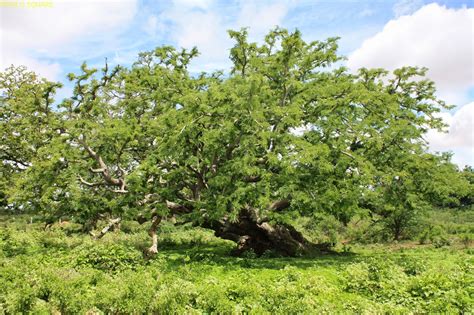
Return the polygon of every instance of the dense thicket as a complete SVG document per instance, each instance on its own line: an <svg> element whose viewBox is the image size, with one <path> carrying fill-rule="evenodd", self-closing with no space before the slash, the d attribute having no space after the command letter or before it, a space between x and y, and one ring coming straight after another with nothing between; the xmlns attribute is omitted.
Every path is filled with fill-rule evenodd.
<svg viewBox="0 0 474 315"><path fill-rule="evenodd" d="M67 76L74 85L73 95L54 108L52 97L60 84L41 80L23 68L9 68L0 75L2 156L0 189L3 206L11 210L40 212L52 217L72 215L91 230L98 218L109 217L113 226L123 218L153 221L149 232L153 240L149 253L156 253L158 245L156 231L162 218L170 215L213 229L217 235L238 242L237 253L251 248L259 254L273 250L285 255L295 255L314 247L291 224L293 217L330 215L346 225L354 216L370 216L374 222L382 222L396 240L402 238L424 208L431 204L450 205L469 202L470 183L449 160L449 156L429 154L423 136L429 128L443 128L442 121L434 115L448 105L436 98L434 83L425 78L426 69L407 67L389 73L382 69L362 69L355 75L339 64L336 38L306 43L300 33L277 29L268 34L262 44L248 42L246 30L228 32L236 43L229 53L233 66L230 72L190 74L187 67L198 53L195 49L188 51L165 46L140 54L137 61L129 68L105 66L100 72L83 64L79 73Z"/></svg>

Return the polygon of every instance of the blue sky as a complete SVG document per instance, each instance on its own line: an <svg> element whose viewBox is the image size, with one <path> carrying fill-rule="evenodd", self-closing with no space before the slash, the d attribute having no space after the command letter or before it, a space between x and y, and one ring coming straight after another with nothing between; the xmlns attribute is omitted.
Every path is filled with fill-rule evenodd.
<svg viewBox="0 0 474 315"><path fill-rule="evenodd" d="M121 1L34 0L51 3L48 8L0 7L0 67L4 68L11 64L23 64L49 78L66 83L65 77L67 73L77 71L80 64L86 60L90 66L101 66L106 56L111 64L131 65L140 51L149 50L164 44L188 48L197 46L202 55L192 64L192 72L226 70L229 66L228 51L232 45L225 30L248 27L252 40L259 41L273 27L277 25L290 29L299 29L307 40L323 39L333 36L341 36L339 53L348 57L346 64L352 71L362 66L392 69L404 65L417 65L430 67L429 77L436 82L439 90L438 95L449 103L457 105L455 109L441 115L450 126L446 135L432 131L427 136L432 151L454 151L454 161L460 165L474 165L473 123L474 117L474 80L473 76L474 36L473 30L474 10L472 1L383 0L379 1L325 0L276 0L272 1L220 0L125 0ZM68 96L71 87L67 85L60 93L60 97ZM29 0L18 0L25 3Z"/></svg>

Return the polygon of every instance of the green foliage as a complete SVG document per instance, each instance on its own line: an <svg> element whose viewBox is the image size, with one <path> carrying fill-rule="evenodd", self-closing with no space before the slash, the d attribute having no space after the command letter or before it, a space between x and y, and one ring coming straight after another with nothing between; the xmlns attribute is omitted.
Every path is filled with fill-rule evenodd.
<svg viewBox="0 0 474 315"><path fill-rule="evenodd" d="M412 311L421 312L425 311L439 313L461 311L467 311L472 305L472 298L465 288L472 281L464 272L459 265L452 265L443 272L433 265L429 267L413 259L407 260L403 256L401 268L392 260L386 258L382 260L377 259L350 265L346 270L346 290L350 292L359 292L371 297L380 302L385 302L396 299L398 305L406 307Z"/></svg>
<svg viewBox="0 0 474 315"><path fill-rule="evenodd" d="M162 237L169 240L169 245L162 248L155 259L144 262L138 249L147 236L143 231L129 234L121 232L106 235L101 241L94 241L84 234L68 235L65 230L42 231L40 226L31 225L22 220L22 224L13 224L8 231L9 239L25 246L27 253L14 252L0 257L0 311L6 313L163 313L167 314L186 313L194 314L213 313L283 314L294 313L410 313L451 313L468 312L474 305L471 289L473 283L472 256L467 250L436 249L432 248L394 249L387 245L376 247L355 247L352 254L294 258L256 257L251 255L241 258L229 257L231 244L213 237L210 232L185 226L175 227L165 223ZM45 236L58 238L58 244L43 246ZM3 238L0 252L5 252Z"/></svg>
<svg viewBox="0 0 474 315"><path fill-rule="evenodd" d="M401 255L397 262L402 268L405 273L410 276L420 275L422 273L427 271L428 267L426 263L426 260L417 257L415 258L408 255Z"/></svg>
<svg viewBox="0 0 474 315"><path fill-rule="evenodd" d="M27 71L26 67L22 66L17 67L11 66L0 73L0 137L1 141L0 160L0 209L8 206L9 190L16 179L21 178L20 174L29 167L40 149L49 143L54 136L55 129L59 127L58 115L53 110L54 95L57 88L63 86L58 83L54 83L38 77L35 73ZM36 200L31 200L28 205L23 204L22 207L33 207ZM20 209L19 205L9 205L17 210Z"/></svg>
<svg viewBox="0 0 474 315"><path fill-rule="evenodd" d="M420 235L420 244L424 244L428 242L437 243L442 243L444 239L448 238L446 237L447 233L442 227L438 226L429 226L423 230Z"/></svg>
<svg viewBox="0 0 474 315"><path fill-rule="evenodd" d="M343 228L341 222L331 215L315 214L312 218L303 217L296 220L296 225L308 238L310 240L316 243L323 244L332 244L332 246L339 242L342 236Z"/></svg>
<svg viewBox="0 0 474 315"><path fill-rule="evenodd" d="M426 221L425 224L435 226L439 226L443 229L449 234L453 234L474 233L474 211L467 209L463 208L459 209L454 209L442 208L440 209L436 209L428 213L424 221Z"/></svg>
<svg viewBox="0 0 474 315"><path fill-rule="evenodd" d="M142 260L140 254L137 250L116 244L109 244L105 243L103 244L98 244L92 247L88 244L76 248L73 253L76 258L75 263L78 266L88 266L99 270L110 271L112 272L126 268L132 268L139 264Z"/></svg>
<svg viewBox="0 0 474 315"><path fill-rule="evenodd" d="M306 42L300 32L276 28L269 33L261 44L250 42L246 30L228 32L235 43L229 54L234 66L228 75L220 72L191 75L187 66L198 53L196 49L180 51L166 45L140 54L133 66L95 69L84 63L78 72L67 75L74 86L72 95L60 103L56 111L51 108L55 91L60 85L39 78L22 67L8 69L0 75L2 137L8 149L2 159L1 203L22 211L35 211L54 217L73 214L78 222L94 221L100 216L133 218L140 214L150 218L151 214L168 215L166 201L173 202L188 210L184 220L198 222L227 218L236 222L242 209L249 206L255 208L262 219L287 223L298 216L335 218L345 226L355 217L365 216L376 217L395 240L407 238L410 230L430 204L453 206L468 204L472 177L469 168L460 173L446 155L427 154L423 136L429 128L443 129L442 121L433 114L450 107L436 98L434 83L425 78L426 68L404 67L389 73L382 69L361 69L356 75L333 65L342 59L337 54L337 38ZM289 207L271 212L270 204L276 200L289 200ZM337 230L335 222L321 229ZM328 242L334 242L337 235L325 235Z"/></svg>
<svg viewBox="0 0 474 315"><path fill-rule="evenodd" d="M461 242L466 248L469 248L474 242L474 235L472 234L463 234L460 236Z"/></svg>
<svg viewBox="0 0 474 315"><path fill-rule="evenodd" d="M25 254L31 253L38 245L33 236L25 232L21 233L16 232L9 229L1 230L1 240L2 254L8 257Z"/></svg>
<svg viewBox="0 0 474 315"><path fill-rule="evenodd" d="M370 219L364 218L359 217L349 223L345 232L345 236L351 241L363 244L382 243L388 242L393 240L393 236L391 231L387 229L383 222L378 221L376 222Z"/></svg>
<svg viewBox="0 0 474 315"><path fill-rule="evenodd" d="M460 202L461 206L467 208L471 208L471 210L474 206L474 168L470 166L466 166L462 171L462 175L464 178L468 183L468 188L467 193L462 194L458 194L458 197L460 197Z"/></svg>

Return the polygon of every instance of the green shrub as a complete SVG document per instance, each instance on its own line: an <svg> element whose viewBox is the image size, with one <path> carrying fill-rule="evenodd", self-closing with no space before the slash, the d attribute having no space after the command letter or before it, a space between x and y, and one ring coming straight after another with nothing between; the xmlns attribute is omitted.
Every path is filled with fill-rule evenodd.
<svg viewBox="0 0 474 315"><path fill-rule="evenodd" d="M442 247L451 245L451 241L448 237L447 235L440 235L438 236L433 238L432 241L434 247L436 248L440 248Z"/></svg>
<svg viewBox="0 0 474 315"><path fill-rule="evenodd" d="M423 229L419 236L419 243L422 244L432 243L436 248L439 248L444 246L448 246L452 243L451 242L448 235L444 229L440 226L436 225L437 226L429 225Z"/></svg>
<svg viewBox="0 0 474 315"><path fill-rule="evenodd" d="M151 305L156 297L156 292L158 288L158 274L148 271L140 269L138 270L129 270L121 272L120 274L104 281L98 282L95 289L96 295L94 299L94 306L103 312L110 314L141 314L150 313L152 309Z"/></svg>
<svg viewBox="0 0 474 315"><path fill-rule="evenodd" d="M1 250L6 257L12 257L18 255L27 254L39 249L36 234L35 232L30 232L8 229L6 229L1 232L0 237L0 242Z"/></svg>
<svg viewBox="0 0 474 315"><path fill-rule="evenodd" d="M436 270L431 270L431 272L426 272L410 279L406 289L411 299L411 303L420 305L422 309L432 313L452 313L458 311L469 311L469 303L472 306L467 289L467 284L463 274L455 270L450 270L443 273Z"/></svg>
<svg viewBox="0 0 474 315"><path fill-rule="evenodd" d="M130 234L135 233L140 233L144 231L144 226L140 224L136 221L131 221L123 220L121 223L121 230L122 232Z"/></svg>
<svg viewBox="0 0 474 315"><path fill-rule="evenodd" d="M474 242L474 239L473 234L465 233L466 234L461 234L459 237L461 242L465 248L469 248Z"/></svg>
<svg viewBox="0 0 474 315"><path fill-rule="evenodd" d="M399 264L403 269L403 270L406 274L411 276L418 275L422 273L427 270L428 266L426 264L424 260L418 257L411 257L406 255L402 255L398 260L399 260Z"/></svg>
<svg viewBox="0 0 474 315"><path fill-rule="evenodd" d="M188 281L177 278L176 280L169 283L164 283L160 285L155 293L156 298L153 301L151 306L152 310L158 311L164 314L180 314L189 313L189 310L192 309L195 304L198 297L198 292L194 284Z"/></svg>
<svg viewBox="0 0 474 315"><path fill-rule="evenodd" d="M10 254L0 256L0 314L28 313L33 314L230 314L310 314L357 313L366 314L445 313L449 314L468 313L473 309L472 249L460 250L442 250L429 246L401 249L388 245L353 245L354 255L324 255L296 258L274 257L270 252L257 259L250 251L245 258L230 257L228 253L233 244L217 239L207 230L182 226L174 227L165 223L165 230L159 235L170 243L162 247L155 258L145 261L137 248L150 244L146 230L138 233L110 233L97 242L85 234L66 235L61 229L44 231L40 227L24 229L19 225L14 228L0 229L0 250L4 253L5 244Z"/></svg>
<svg viewBox="0 0 474 315"><path fill-rule="evenodd" d="M351 240L363 244L380 243L384 243L389 241L393 239L393 237L389 230L387 230L385 226L379 222L380 223L375 223L368 219L363 219L355 221L349 223L347 229L347 237Z"/></svg>
<svg viewBox="0 0 474 315"><path fill-rule="evenodd" d="M129 248L118 244L98 243L91 246L88 244L79 247L75 249L74 253L76 257L75 262L77 266L87 266L95 269L107 271L112 271L134 268L144 261L139 251L133 248Z"/></svg>
<svg viewBox="0 0 474 315"><path fill-rule="evenodd" d="M471 268L451 263L448 268L437 264L431 267L414 257L401 256L397 261L372 259L362 262L349 265L345 271L345 290L349 292L361 293L380 303L396 303L416 313L455 313L459 311L468 310L473 304L468 292L469 283L468 276Z"/></svg>
<svg viewBox="0 0 474 315"><path fill-rule="evenodd" d="M364 294L377 296L389 287L396 287L402 284L406 278L402 268L391 261L387 259L379 259L371 258L364 262L352 264L345 269L345 277L346 281L345 285L345 289L350 292L359 292Z"/></svg>
<svg viewBox="0 0 474 315"><path fill-rule="evenodd" d="M341 233L343 230L342 224L333 216L329 214L324 214L318 213L309 218L305 218L303 217L298 219L295 224L308 238L310 240L315 243L326 244L336 244L341 237Z"/></svg>

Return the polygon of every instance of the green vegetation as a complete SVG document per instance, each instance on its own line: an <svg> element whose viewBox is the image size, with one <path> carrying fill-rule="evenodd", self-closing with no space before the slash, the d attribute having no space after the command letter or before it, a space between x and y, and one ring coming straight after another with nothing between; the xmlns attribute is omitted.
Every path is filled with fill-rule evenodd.
<svg viewBox="0 0 474 315"><path fill-rule="evenodd" d="M291 225L301 217L306 225L328 224L327 228L369 217L380 226L382 234L396 240L408 239L426 210L434 206L451 207L468 207L472 204L473 170L468 168L461 172L451 163L449 154L429 154L423 137L429 128L441 129L444 125L435 113L452 107L436 97L434 83L424 77L427 69L404 67L390 73L382 69L362 69L355 75L336 63L342 59L337 54L337 38L305 43L301 33L277 28L269 33L261 44L249 42L246 30L228 32L235 43L229 54L234 66L230 72L191 74L187 68L199 51L195 49L188 51L166 46L141 54L130 68L105 66L99 71L82 64L79 73L69 73L68 78L74 86L73 94L55 106L54 94L61 84L47 81L21 67L11 67L0 74L0 124L2 132L0 205L11 213L37 213L52 220L73 214L86 231L93 229L100 218L108 217L112 227L121 220L151 221L149 256L157 253L156 231L163 217L173 215L183 222L190 222L214 230L217 236L234 241L239 254L251 250L260 255L270 250L286 256L296 256L315 247ZM325 247L335 243L329 238Z"/></svg>
<svg viewBox="0 0 474 315"><path fill-rule="evenodd" d="M56 224L45 230L40 223L29 224L27 217L3 217L0 239L0 313L51 313L74 314L127 313L192 314L227 313L277 314L300 313L467 313L474 308L474 261L472 244L466 247L459 235L447 234L450 244L440 247L433 244L420 245L417 241L388 244L361 245L353 243L331 254L294 258L275 257L270 254L258 258L250 253L240 257L229 256L233 243L214 237L211 231L185 225L176 227L165 221L158 236L161 246L157 256L149 260L143 259L142 252L147 246L147 234L134 222L124 222L122 230L109 233L101 240L94 240L80 232L80 226L72 223ZM473 229L472 221L464 224L464 229ZM474 213L464 213L472 220ZM437 219L433 212L433 223Z"/></svg>
<svg viewBox="0 0 474 315"><path fill-rule="evenodd" d="M79 72L67 75L74 88L71 96L59 101L53 98L61 83L50 82L21 66L12 66L0 74L0 209L3 221L0 233L0 310L6 313L121 314L130 313L383 313L466 313L472 310L472 263L474 170L468 166L462 170L452 163L450 153L429 154L424 136L428 130L446 127L436 113L452 107L437 98L434 83L425 77L427 69L406 66L390 73L383 69L360 69L356 75L338 64L343 58L337 54L337 38L306 43L300 32L275 28L260 44L249 42L246 30L228 32L236 45L229 51L233 66L229 72L192 74L187 70L198 50L179 50L166 46L140 54L132 67L111 67L106 63L101 71L82 65Z"/></svg>

